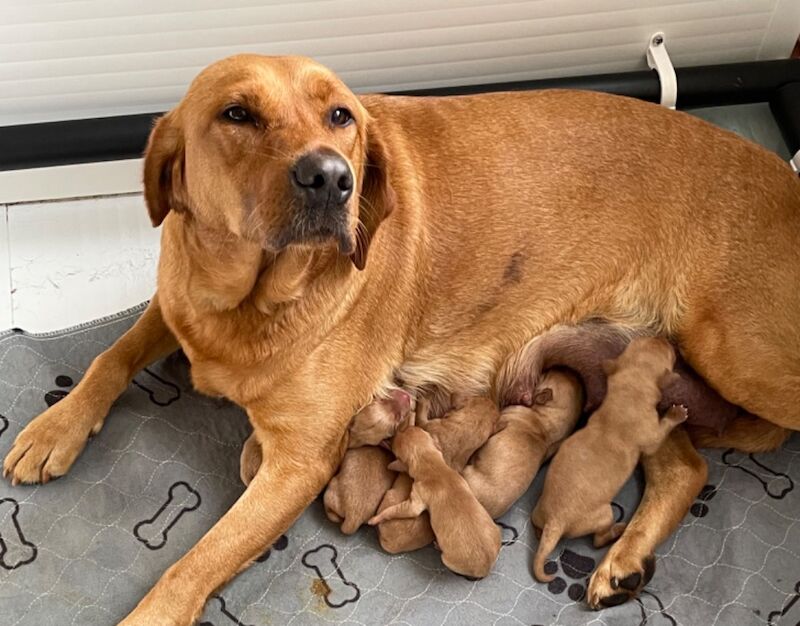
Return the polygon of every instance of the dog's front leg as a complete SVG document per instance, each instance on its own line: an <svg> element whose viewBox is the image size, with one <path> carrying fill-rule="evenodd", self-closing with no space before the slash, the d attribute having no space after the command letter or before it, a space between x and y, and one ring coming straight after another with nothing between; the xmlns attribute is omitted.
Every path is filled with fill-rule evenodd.
<svg viewBox="0 0 800 626"><path fill-rule="evenodd" d="M67 472L84 447L89 437L99 431L114 401L123 393L136 373L152 362L178 349L178 342L164 322L156 292L145 311L133 326L107 350L95 358L83 378L72 392L33 420L20 432L5 459L2 473L10 476L14 483L46 482Z"/></svg>
<svg viewBox="0 0 800 626"><path fill-rule="evenodd" d="M622 535L608 552L591 577L587 594L588 603L593 609L620 604L637 595L650 580L655 570L654 549L675 530L701 490L707 479L707 465L704 458L696 451L684 429L680 427L673 430L655 454L642 458L646 484L642 501Z"/></svg>
<svg viewBox="0 0 800 626"><path fill-rule="evenodd" d="M343 406L338 409L344 416L329 407L307 405L277 408L273 405L248 411L263 452L263 462L244 493L234 505L185 556L167 570L155 586L121 624L125 626L185 626L194 623L200 615L208 596L261 555L301 514L330 480L344 453L346 427L350 417Z"/></svg>

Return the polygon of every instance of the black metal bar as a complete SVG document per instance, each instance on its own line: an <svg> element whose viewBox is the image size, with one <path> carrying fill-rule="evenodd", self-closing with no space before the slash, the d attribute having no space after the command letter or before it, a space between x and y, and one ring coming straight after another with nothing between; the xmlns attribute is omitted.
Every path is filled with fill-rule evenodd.
<svg viewBox="0 0 800 626"><path fill-rule="evenodd" d="M0 127L0 170L19 169L139 157L142 153L153 121L160 113L145 114ZM778 106L787 120L795 119L800 100L794 91L788 89L782 96L778 96L779 89L790 83L800 83L800 59L682 68L677 69L679 108L749 103L779 100ZM652 70L626 73L415 90L396 93L420 96L461 95L494 91L532 90L550 88L568 88L598 91L633 97L654 102L660 100L660 85L656 74ZM800 141L800 131L790 121L786 121L787 143L794 145Z"/></svg>
<svg viewBox="0 0 800 626"><path fill-rule="evenodd" d="M797 154L800 149L800 81L781 86L774 93L770 101L770 108L783 136L791 155Z"/></svg>

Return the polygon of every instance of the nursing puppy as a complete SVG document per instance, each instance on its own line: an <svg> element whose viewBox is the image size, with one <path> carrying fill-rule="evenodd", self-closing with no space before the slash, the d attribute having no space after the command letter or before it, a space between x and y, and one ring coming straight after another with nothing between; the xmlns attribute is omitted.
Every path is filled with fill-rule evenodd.
<svg viewBox="0 0 800 626"><path fill-rule="evenodd" d="M435 539L428 512L424 511L418 517L387 519L377 524L377 532L380 545L388 553L395 554L417 550L431 544ZM408 474L402 472L397 474L392 486L386 493L378 508L378 514L409 499L412 490L413 480Z"/></svg>
<svg viewBox="0 0 800 626"><path fill-rule="evenodd" d="M411 427L394 435L393 450L399 461L392 464L393 469L405 470L414 481L408 500L385 509L369 521L372 526L389 519L419 516L424 511L429 511L431 524L441 553L442 562L452 571L469 577L482 578L489 574L501 547L501 538L499 528L473 495L464 479L446 463L430 434L418 427Z"/></svg>
<svg viewBox="0 0 800 626"><path fill-rule="evenodd" d="M458 473L465 467L472 456L489 438L495 431L500 416L500 412L495 402L485 396L470 396L454 393L451 397L451 410L440 419L428 419L425 404L423 404L416 417L416 424L426 430L432 437L436 446L440 450L445 462Z"/></svg>
<svg viewBox="0 0 800 626"><path fill-rule="evenodd" d="M534 559L534 575L540 582L548 582L555 577L544 572L545 560L562 537L576 537L594 533L594 546L599 547L617 538L624 529L625 524L615 524L611 501L634 470L642 454L653 454L673 428L687 418L685 407L674 406L660 419L656 408L661 396L661 389L673 379L674 350L666 340L658 338L637 338L631 342L621 356L605 365L608 381L608 392L600 407L590 418L587 426L569 437L561 446L550 466L541 496L532 514L533 526L541 532L538 550Z"/></svg>
<svg viewBox="0 0 800 626"><path fill-rule="evenodd" d="M367 520L374 516L382 499L394 482L396 473L388 468L394 457L385 449L374 446L363 446L358 448L350 449L345 455L337 475L332 478L326 490L323 500L326 515L332 522L341 524L341 531L347 535L355 533Z"/></svg>
<svg viewBox="0 0 800 626"><path fill-rule="evenodd" d="M533 396L531 407L520 405L506 407L500 414L497 432L478 451L472 463L465 467L462 474L478 500L495 520L505 513L529 487L542 463L554 453L560 442L572 432L580 415L584 400L582 386L576 375L564 370L550 370L542 376Z"/></svg>
<svg viewBox="0 0 800 626"><path fill-rule="evenodd" d="M362 409L353 417L349 427L349 440L348 447L352 449L362 446L377 446L383 441L393 436L402 422L412 416L412 403L410 394L399 389L392 389L386 398L377 398Z"/></svg>

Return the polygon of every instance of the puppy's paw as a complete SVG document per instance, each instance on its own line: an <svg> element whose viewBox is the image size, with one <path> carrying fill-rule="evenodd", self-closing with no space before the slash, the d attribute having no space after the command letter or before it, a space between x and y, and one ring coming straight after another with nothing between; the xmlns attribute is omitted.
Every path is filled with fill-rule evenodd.
<svg viewBox="0 0 800 626"><path fill-rule="evenodd" d="M18 436L4 461L3 476L10 476L12 484L25 483L46 483L51 479L65 474L83 449L89 437L100 430L103 420L93 421L79 418L80 406L71 401L73 396L68 396L34 419Z"/></svg>
<svg viewBox="0 0 800 626"><path fill-rule="evenodd" d="M597 609L619 605L638 596L640 592L650 581L655 571L655 556L651 554L641 558L623 550L615 550L620 544L616 544L608 553L592 575L589 584L587 595L587 602L591 608Z"/></svg>
<svg viewBox="0 0 800 626"><path fill-rule="evenodd" d="M666 412L664 415L664 419L675 423L676 425L685 422L689 416L687 407L683 405L672 405Z"/></svg>

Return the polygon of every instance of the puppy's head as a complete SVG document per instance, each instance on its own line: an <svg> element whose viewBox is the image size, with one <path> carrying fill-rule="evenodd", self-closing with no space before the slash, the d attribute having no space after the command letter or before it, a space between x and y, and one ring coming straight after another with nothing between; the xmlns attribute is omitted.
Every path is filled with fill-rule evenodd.
<svg viewBox="0 0 800 626"><path fill-rule="evenodd" d="M185 212L205 227L252 242L273 253L290 246L335 246L363 269L370 241L381 221L392 211L394 197L389 182L387 152L378 128L358 99L330 70L306 58L239 55L217 62L199 73L181 103L157 122L151 134L146 152L144 174L145 197L152 222L158 226L170 211Z"/></svg>
<svg viewBox="0 0 800 626"><path fill-rule="evenodd" d="M663 337L640 337L633 340L618 358L604 363L604 370L607 375L637 376L654 382L660 390L670 384L678 375L672 372L676 358L676 353L671 343Z"/></svg>
<svg viewBox="0 0 800 626"><path fill-rule="evenodd" d="M430 434L423 429L415 426L411 426L397 433L392 440L392 450L396 456L406 468L411 465L414 465L415 461L423 451L438 448Z"/></svg>
<svg viewBox="0 0 800 626"><path fill-rule="evenodd" d="M382 441L391 437L407 422L412 413L411 396L406 392L399 389L393 389L386 398L378 398L362 409L352 418L349 430L349 447L354 448L366 445L379 445Z"/></svg>

